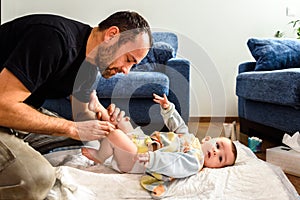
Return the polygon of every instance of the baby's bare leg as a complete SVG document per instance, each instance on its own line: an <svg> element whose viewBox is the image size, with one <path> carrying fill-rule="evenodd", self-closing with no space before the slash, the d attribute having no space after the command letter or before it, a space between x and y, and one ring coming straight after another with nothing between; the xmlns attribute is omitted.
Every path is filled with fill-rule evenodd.
<svg viewBox="0 0 300 200"><path fill-rule="evenodd" d="M82 148L82 154L86 156L88 158L98 163L102 163L108 158L112 155L113 155L118 165L119 170L123 171L124 172L129 172L132 168L135 162L135 160L137 152L137 147L125 133L118 129L117 129L113 131L108 135L108 136L100 141L101 145L99 150L92 149L86 148Z"/></svg>
<svg viewBox="0 0 300 200"><path fill-rule="evenodd" d="M108 138L103 138L100 142L100 146L99 150L91 148L82 148L81 150L83 155L97 163L99 163L103 164L107 158L108 159L112 154L113 156L113 148Z"/></svg>
<svg viewBox="0 0 300 200"><path fill-rule="evenodd" d="M124 172L129 172L132 168L135 162L135 158L137 153L137 148L136 146L126 134L120 130L117 129L109 134L108 137L109 140L114 149L114 153L113 154L116 161L118 165L119 170L123 171Z"/></svg>

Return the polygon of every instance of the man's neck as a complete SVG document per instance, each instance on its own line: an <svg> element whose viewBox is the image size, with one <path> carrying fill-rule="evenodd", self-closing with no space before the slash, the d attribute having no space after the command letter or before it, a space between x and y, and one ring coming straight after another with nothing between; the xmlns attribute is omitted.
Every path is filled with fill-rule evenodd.
<svg viewBox="0 0 300 200"><path fill-rule="evenodd" d="M91 32L91 33L88 38L86 49L86 56L88 56L95 47L99 45L103 42L103 32L102 32L98 30L98 27L94 27Z"/></svg>

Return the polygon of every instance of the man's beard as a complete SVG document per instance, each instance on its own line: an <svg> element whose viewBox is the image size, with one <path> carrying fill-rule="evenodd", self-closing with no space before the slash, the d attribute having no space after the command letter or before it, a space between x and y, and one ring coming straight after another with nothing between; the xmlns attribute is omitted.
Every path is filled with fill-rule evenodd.
<svg viewBox="0 0 300 200"><path fill-rule="evenodd" d="M96 64L99 68L100 72L104 78L109 78L117 73L121 73L120 72L117 66L110 66L113 61L118 57L116 56L122 56L120 55L116 55L117 50L123 45L124 45L129 42L135 40L136 35L134 32L130 31L126 31L121 33L121 35L116 42L109 46L104 44L102 44L98 47L97 52L95 56L95 62Z"/></svg>
<svg viewBox="0 0 300 200"><path fill-rule="evenodd" d="M116 50L117 52L119 45L117 41L116 43L110 46L108 46L100 45L97 50L97 52L95 56L95 62L99 69L103 77L108 79L109 78L115 74L111 74L111 73L112 70L116 70L116 68L112 68L112 69L109 68L111 63L116 59ZM113 67L112 65L111 67Z"/></svg>

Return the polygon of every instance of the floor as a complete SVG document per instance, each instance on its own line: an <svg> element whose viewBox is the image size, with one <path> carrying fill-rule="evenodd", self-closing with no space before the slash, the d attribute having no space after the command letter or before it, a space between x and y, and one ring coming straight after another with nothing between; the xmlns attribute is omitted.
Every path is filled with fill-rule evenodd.
<svg viewBox="0 0 300 200"><path fill-rule="evenodd" d="M223 122L189 122L189 124L188 124L190 132L196 134L196 136L200 139L204 138L207 135L215 137L222 136L224 136L223 126ZM266 149L269 148L273 147L278 146L278 145L264 139L263 143L262 144L262 152L256 154L259 159L265 160L266 158ZM300 195L300 177L295 176L287 174L286 174L288 178L295 187L299 195ZM247 140L248 136L242 133L240 133L239 129L239 125L237 122L236 127L238 140L242 143L246 145L247 145Z"/></svg>

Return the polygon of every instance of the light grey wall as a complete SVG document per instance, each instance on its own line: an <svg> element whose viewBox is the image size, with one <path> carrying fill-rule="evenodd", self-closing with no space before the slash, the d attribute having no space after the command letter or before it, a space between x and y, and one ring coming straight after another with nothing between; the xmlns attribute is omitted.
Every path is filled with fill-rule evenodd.
<svg viewBox="0 0 300 200"><path fill-rule="evenodd" d="M237 98L235 94L235 80L237 73L239 63L246 61L253 60L246 45L247 39L251 37L272 37L277 30L290 31L288 22L294 18L286 16L286 7L292 8L299 17L300 0L252 0L246 1L238 0L216 1L192 0L119 0L110 1L98 0L12 0L2 0L2 23L19 16L31 13L55 13L69 17L88 23L93 26L112 13L119 10L135 10L144 16L150 23L154 30L161 31L172 31L178 34L179 38L179 56L190 59L192 64L191 77L191 117L208 116L237 116ZM289 33L291 37L293 33Z"/></svg>

